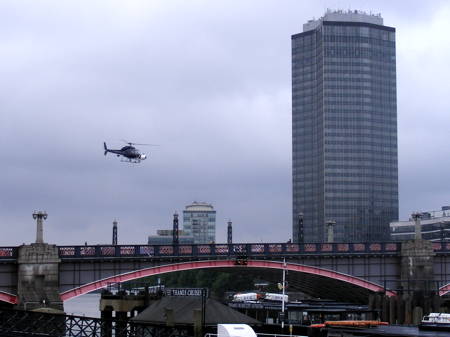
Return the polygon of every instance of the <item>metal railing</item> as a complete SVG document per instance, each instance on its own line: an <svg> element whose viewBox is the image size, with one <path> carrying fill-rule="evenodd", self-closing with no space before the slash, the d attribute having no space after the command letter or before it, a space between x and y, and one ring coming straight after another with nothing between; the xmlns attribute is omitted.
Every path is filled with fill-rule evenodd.
<svg viewBox="0 0 450 337"><path fill-rule="evenodd" d="M188 336L187 330L162 326L154 326L127 321L123 321L114 319L106 320L61 314L52 314L18 310L0 309L0 336L18 336L75 337L109 337L113 336L120 337L173 337Z"/></svg>
<svg viewBox="0 0 450 337"><path fill-rule="evenodd" d="M18 249L18 247L0 247L0 259L3 260L13 259L13 260L17 259Z"/></svg>
<svg viewBox="0 0 450 337"><path fill-rule="evenodd" d="M381 254L398 255L401 250L401 242L382 242L378 243L309 243L305 244L287 243L247 243L225 244L167 245L87 245L63 246L58 246L59 256L62 260L67 259L117 258L154 258L177 257L222 257L233 256L262 257L280 257L318 255L331 255L335 256L353 254ZM18 247L0 247L0 260L17 260ZM450 253L450 242L433 242L433 248L436 253Z"/></svg>
<svg viewBox="0 0 450 337"><path fill-rule="evenodd" d="M75 258L80 259L118 257L122 258L143 257L149 258L180 257L209 257L246 256L251 257L280 256L312 255L343 254L398 254L401 248L401 244L397 242L387 242L383 243L314 243L306 244L284 243L211 244L183 245L126 245L114 246L108 245L58 246L60 259L68 259Z"/></svg>

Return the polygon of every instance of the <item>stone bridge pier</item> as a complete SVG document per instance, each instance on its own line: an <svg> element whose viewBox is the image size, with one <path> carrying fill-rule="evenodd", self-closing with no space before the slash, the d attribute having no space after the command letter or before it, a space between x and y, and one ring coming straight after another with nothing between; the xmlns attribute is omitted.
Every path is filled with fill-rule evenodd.
<svg viewBox="0 0 450 337"><path fill-rule="evenodd" d="M19 247L18 258L18 306L19 308L29 310L42 307L49 307L63 311L63 303L60 298L59 293L59 264L58 249L56 245L51 245L43 243L35 243L30 245L24 245Z"/></svg>
<svg viewBox="0 0 450 337"><path fill-rule="evenodd" d="M422 239L420 223L420 214L414 213L412 216L416 223L415 230L416 234L414 240L407 241L402 243L401 250L400 288L396 297L382 300L382 316L383 320L388 321L392 324L419 324L424 314L432 312L442 312L441 305L442 301L439 295L439 287L434 277L434 269L433 271L435 253L433 247L432 242Z"/></svg>
<svg viewBox="0 0 450 337"><path fill-rule="evenodd" d="M436 254L433 249L432 242L422 239L420 221L420 214L415 213L411 215L415 222L415 239L402 243L401 256L401 284L402 288L398 299L402 304L399 308L403 307L398 314L400 320L407 324L419 324L424 313L440 311L441 300L438 289L434 280L433 259Z"/></svg>
<svg viewBox="0 0 450 337"><path fill-rule="evenodd" d="M39 211L33 213L33 218L37 220L37 227L36 242L30 245L23 245L18 248L18 282L17 286L18 306L20 309L31 310L36 308L47 307L63 310L63 303L60 298L59 293L59 265L60 261L57 246L44 243L43 238L43 222L47 217L47 213Z"/></svg>

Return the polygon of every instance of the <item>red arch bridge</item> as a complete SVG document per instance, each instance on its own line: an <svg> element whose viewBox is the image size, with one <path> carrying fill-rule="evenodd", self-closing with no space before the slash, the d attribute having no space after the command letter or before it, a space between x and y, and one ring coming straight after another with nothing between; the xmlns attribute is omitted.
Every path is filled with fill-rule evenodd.
<svg viewBox="0 0 450 337"><path fill-rule="evenodd" d="M162 246L134 245L57 246L43 244L46 248L36 253L41 258L29 259L30 254L21 253L21 249L36 249L36 245L13 247L0 247L0 301L16 304L28 296L27 292L36 292L40 297L50 298L52 294L47 294L43 289L55 288L56 296L63 301L105 287L111 283L124 282L148 276L187 270L204 269L228 271L239 270L254 274L258 278L276 282L280 282L282 270L286 269L290 289L304 292L315 297L335 299L343 301L366 302L370 293L382 293L393 297L405 281L405 258L411 261L411 257L403 255L401 243L393 242L385 243L329 243L307 244L277 243L187 245L166 245ZM442 296L450 290L450 243L433 243L430 261L433 274L427 284ZM45 285L38 290L39 284Z"/></svg>

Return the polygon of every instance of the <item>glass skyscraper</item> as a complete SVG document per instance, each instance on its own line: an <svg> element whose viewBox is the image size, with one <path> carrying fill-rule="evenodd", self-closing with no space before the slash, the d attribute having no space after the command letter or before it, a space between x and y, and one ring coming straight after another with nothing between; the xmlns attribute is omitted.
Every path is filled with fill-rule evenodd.
<svg viewBox="0 0 450 337"><path fill-rule="evenodd" d="M355 11L328 11L322 18L310 21L303 25L303 32L292 36L292 121L293 143L293 242L325 242L327 237L327 222L333 222L334 240L344 242L389 240L389 222L398 220L398 183L396 81L395 28L384 26L381 16Z"/></svg>

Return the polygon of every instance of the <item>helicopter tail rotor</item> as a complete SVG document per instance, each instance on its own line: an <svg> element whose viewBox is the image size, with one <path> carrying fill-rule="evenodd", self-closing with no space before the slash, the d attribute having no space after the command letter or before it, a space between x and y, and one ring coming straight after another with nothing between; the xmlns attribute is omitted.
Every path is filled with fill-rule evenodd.
<svg viewBox="0 0 450 337"><path fill-rule="evenodd" d="M106 157L108 150L106 144L106 142L104 142L104 148L105 152L104 150L104 154Z"/></svg>

